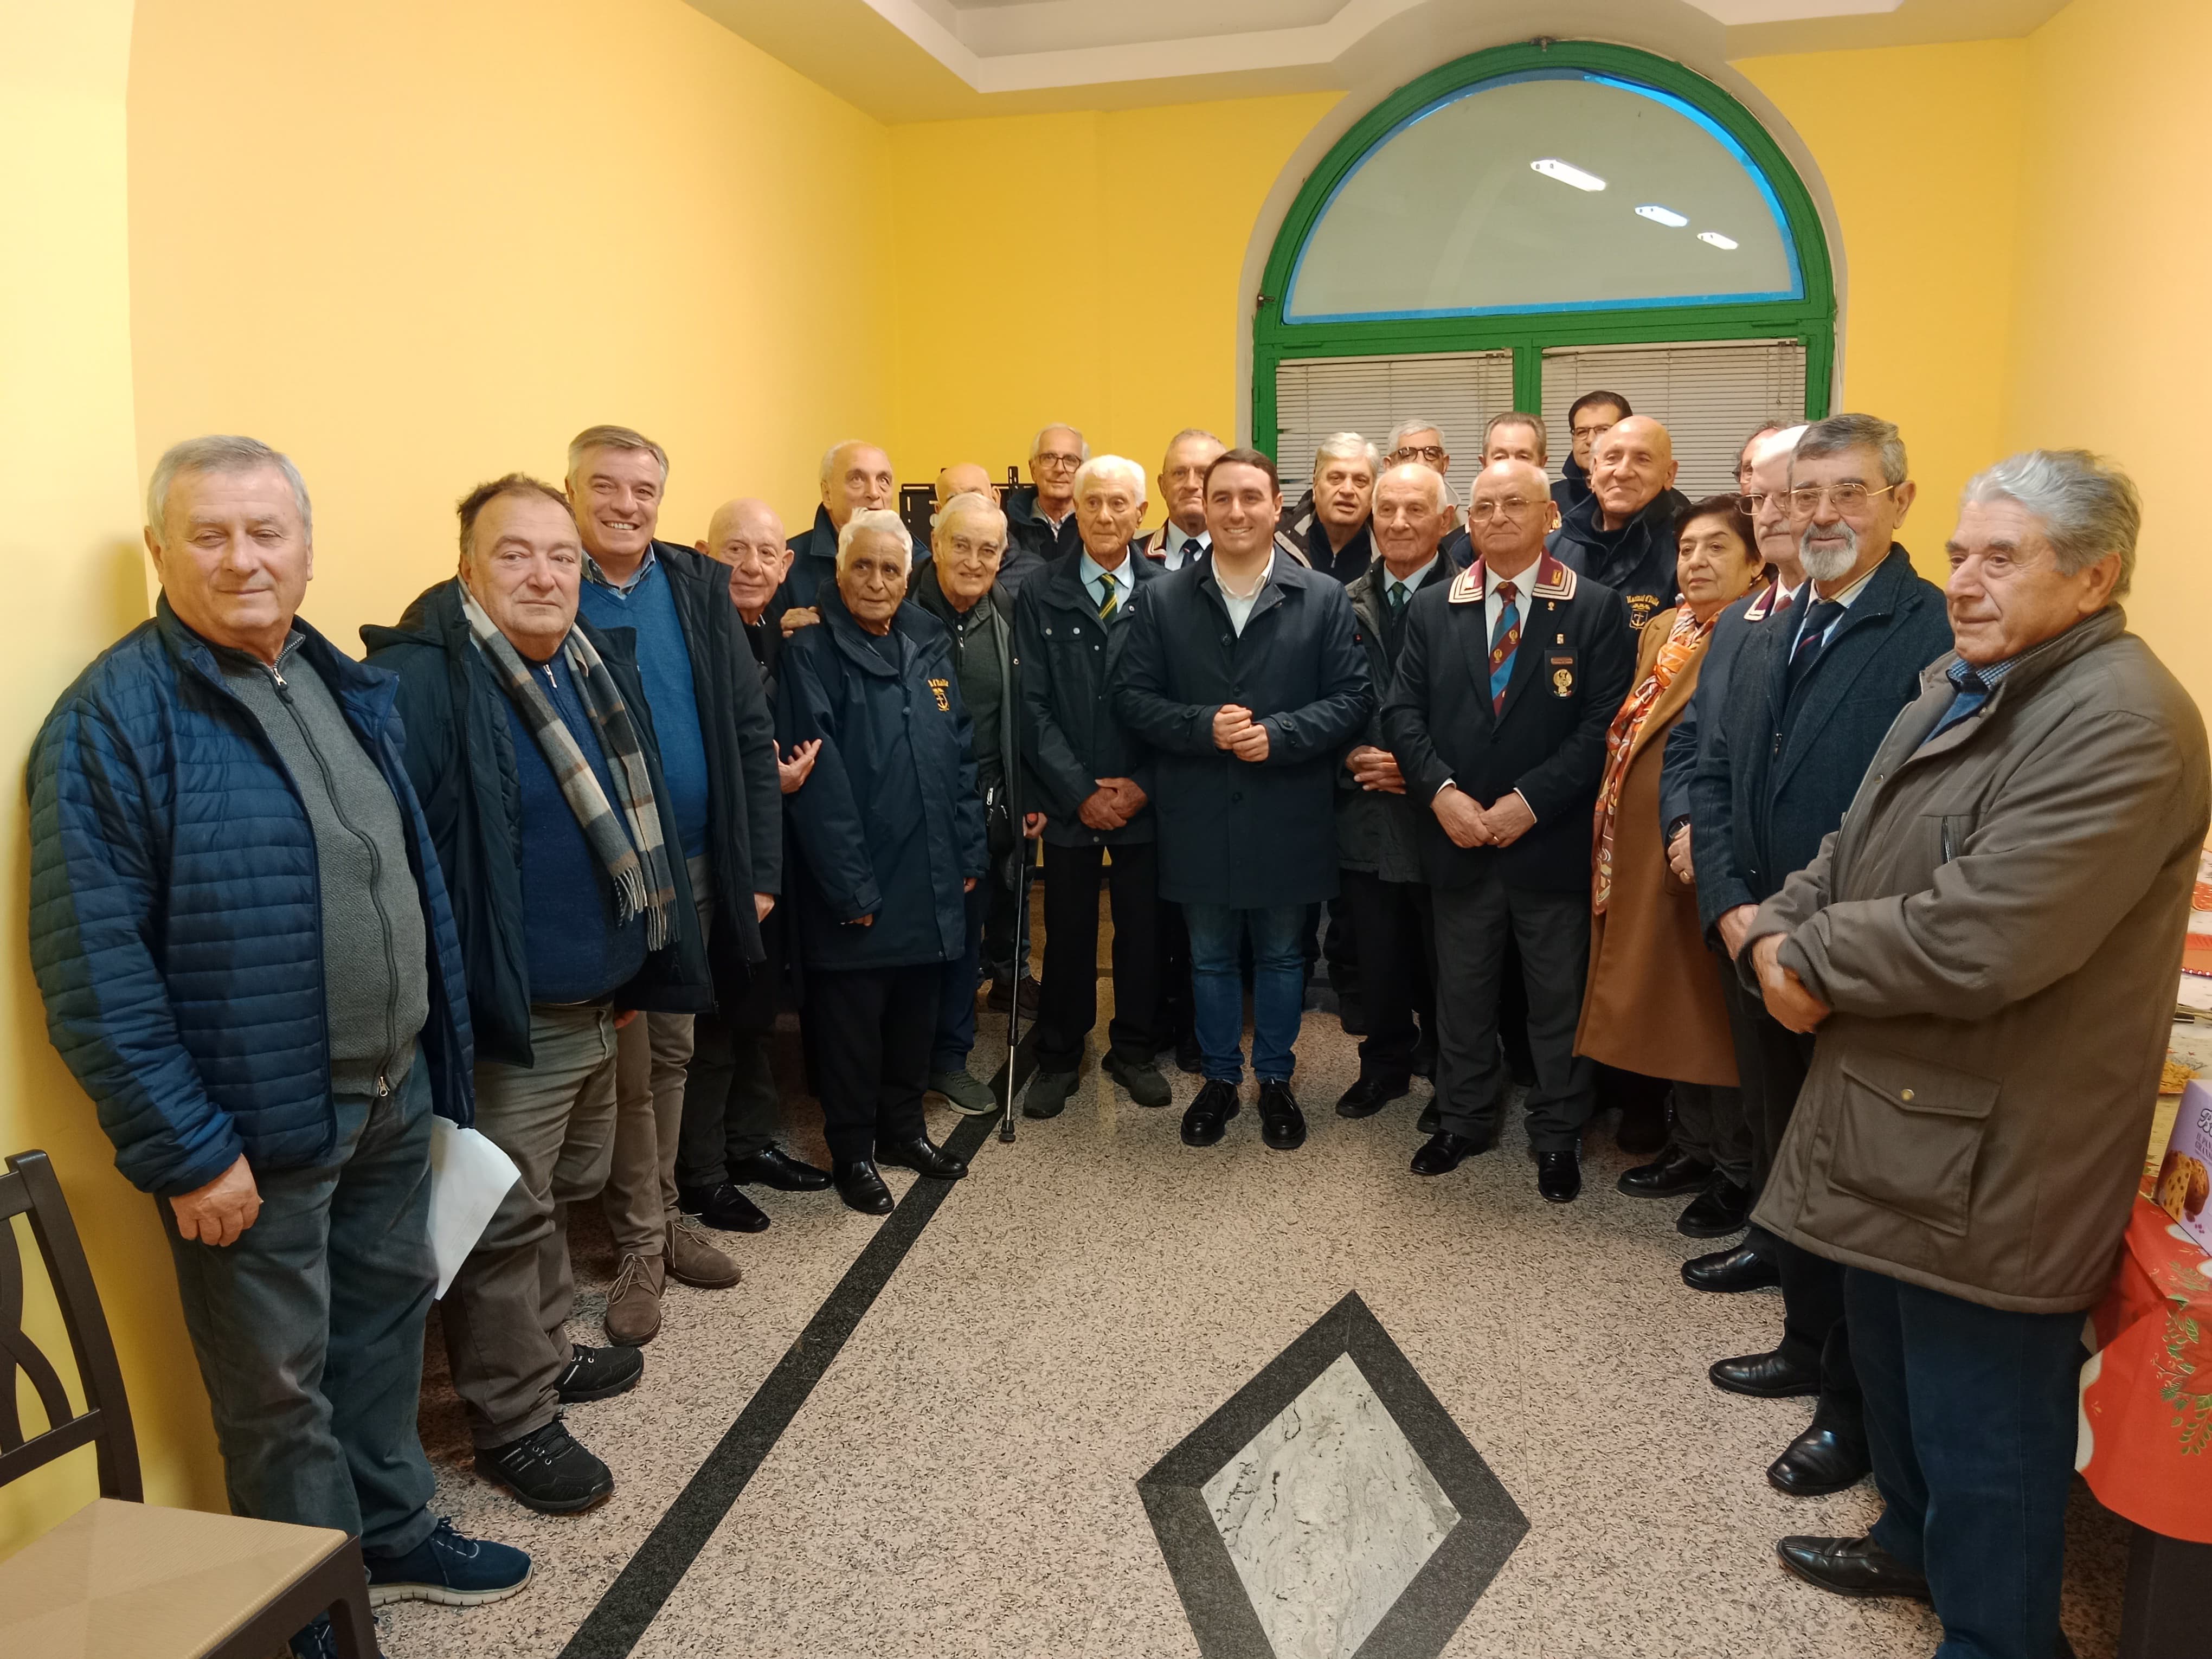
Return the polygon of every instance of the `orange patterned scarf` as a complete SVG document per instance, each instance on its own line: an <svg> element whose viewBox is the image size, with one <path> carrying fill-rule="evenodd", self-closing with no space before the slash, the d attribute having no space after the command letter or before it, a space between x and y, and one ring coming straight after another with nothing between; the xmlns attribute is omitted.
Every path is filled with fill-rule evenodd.
<svg viewBox="0 0 2212 1659"><path fill-rule="evenodd" d="M1700 625L1688 605L1678 607L1670 630L1649 674L1631 691L1608 729L1607 762L1596 799L1594 823L1593 915L1602 915L1607 908L1613 884L1613 854L1616 811L1638 734L1666 689L1708 638L1717 616Z"/></svg>

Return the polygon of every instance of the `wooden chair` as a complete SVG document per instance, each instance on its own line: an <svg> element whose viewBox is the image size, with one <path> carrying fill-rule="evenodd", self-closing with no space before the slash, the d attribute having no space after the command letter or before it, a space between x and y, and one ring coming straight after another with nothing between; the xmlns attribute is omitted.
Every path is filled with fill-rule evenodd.
<svg viewBox="0 0 2212 1659"><path fill-rule="evenodd" d="M327 1611L341 1659L374 1659L377 1650L358 1540L341 1531L146 1505L133 1428L112 1339L76 1231L46 1154L34 1151L8 1158L0 1184L0 1486L88 1443L95 1445L100 1497L0 1564L0 1654L40 1659L271 1659L296 1632ZM26 1214L64 1322L87 1408L73 1416L58 1373L23 1330L24 1275L12 1218ZM49 1426L27 1439L17 1412L17 1370L28 1377Z"/></svg>

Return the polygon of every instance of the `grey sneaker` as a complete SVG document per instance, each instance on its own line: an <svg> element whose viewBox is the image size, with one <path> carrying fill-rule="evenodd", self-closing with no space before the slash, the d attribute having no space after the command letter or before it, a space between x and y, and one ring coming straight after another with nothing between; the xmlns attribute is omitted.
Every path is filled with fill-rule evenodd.
<svg viewBox="0 0 2212 1659"><path fill-rule="evenodd" d="M1063 1072L1038 1072L1032 1079L1025 1093L1023 1109L1024 1115L1031 1119L1050 1119L1060 1115L1078 1085L1079 1073L1077 1070Z"/></svg>
<svg viewBox="0 0 2212 1659"><path fill-rule="evenodd" d="M944 1097L953 1110L965 1115L986 1115L999 1110L1000 1103L988 1085L963 1070L957 1072L933 1072L928 1075L927 1090Z"/></svg>
<svg viewBox="0 0 2212 1659"><path fill-rule="evenodd" d="M1124 1089L1138 1106L1154 1109L1164 1108L1171 1103L1171 1089L1163 1073L1150 1060L1126 1057L1109 1051L1102 1061L1102 1068Z"/></svg>

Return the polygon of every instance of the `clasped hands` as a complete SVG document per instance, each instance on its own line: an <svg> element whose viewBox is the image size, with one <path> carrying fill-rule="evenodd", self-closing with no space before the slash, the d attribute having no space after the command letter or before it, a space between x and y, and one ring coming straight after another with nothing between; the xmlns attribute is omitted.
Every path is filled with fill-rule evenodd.
<svg viewBox="0 0 2212 1659"><path fill-rule="evenodd" d="M1350 750L1346 757L1346 766L1363 790L1402 795L1406 793L1404 781L1393 752L1373 745L1361 745Z"/></svg>
<svg viewBox="0 0 2212 1659"><path fill-rule="evenodd" d="M1432 811L1453 844L1465 849L1486 846L1507 847L1518 840L1535 822L1534 813L1517 791L1510 791L1486 810L1454 784L1447 784L1432 800Z"/></svg>
<svg viewBox="0 0 2212 1659"><path fill-rule="evenodd" d="M1094 779L1097 787L1079 806L1079 817L1088 827L1105 833L1122 829L1146 804L1147 798L1143 789L1127 776Z"/></svg>
<svg viewBox="0 0 2212 1659"><path fill-rule="evenodd" d="M1750 946L1766 1011L1786 1029L1798 1034L1812 1034L1827 1018L1832 1010L1811 993L1796 973L1779 960L1779 951L1786 935L1775 933L1763 935Z"/></svg>
<svg viewBox="0 0 2212 1659"><path fill-rule="evenodd" d="M1217 746L1250 763L1261 763L1268 757L1270 740L1267 729L1253 718L1252 711L1240 704L1225 704L1218 708L1212 720L1213 738Z"/></svg>

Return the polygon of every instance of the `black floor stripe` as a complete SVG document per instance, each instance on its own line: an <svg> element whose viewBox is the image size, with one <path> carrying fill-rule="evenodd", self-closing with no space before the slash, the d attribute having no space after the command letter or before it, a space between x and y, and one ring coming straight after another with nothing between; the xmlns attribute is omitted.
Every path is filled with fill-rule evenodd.
<svg viewBox="0 0 2212 1659"><path fill-rule="evenodd" d="M797 1414L956 1183L917 1179L849 1268L563 1649L559 1659L626 1659L702 1548ZM1000 1124L998 1116L968 1117L948 1137L947 1148L963 1158L973 1158ZM1006 1065L1015 1066L1017 1087L1034 1067L1028 1036ZM1004 1089L1006 1066L1002 1065L994 1089Z"/></svg>

